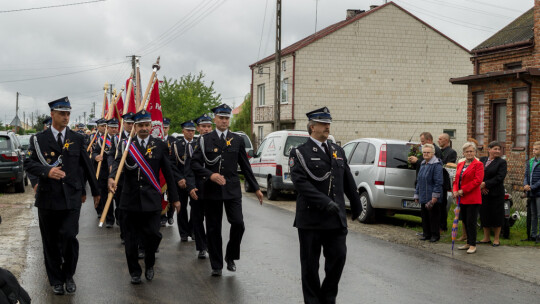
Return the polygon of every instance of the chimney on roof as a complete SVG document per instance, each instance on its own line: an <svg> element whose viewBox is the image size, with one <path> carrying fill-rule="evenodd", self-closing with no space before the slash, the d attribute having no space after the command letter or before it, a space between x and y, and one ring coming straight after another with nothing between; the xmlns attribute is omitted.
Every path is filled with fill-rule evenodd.
<svg viewBox="0 0 540 304"><path fill-rule="evenodd" d="M372 10L378 7L380 5L370 5L370 10Z"/></svg>
<svg viewBox="0 0 540 304"><path fill-rule="evenodd" d="M346 20L353 18L358 15L365 12L365 10L353 9L347 9Z"/></svg>

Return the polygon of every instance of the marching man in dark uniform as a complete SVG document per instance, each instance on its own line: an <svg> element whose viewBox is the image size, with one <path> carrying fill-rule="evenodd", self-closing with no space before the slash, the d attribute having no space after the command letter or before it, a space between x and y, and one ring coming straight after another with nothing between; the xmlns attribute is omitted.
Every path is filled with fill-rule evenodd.
<svg viewBox="0 0 540 304"><path fill-rule="evenodd" d="M121 143L127 140L133 127L134 122L133 117L135 113L129 112L122 116L123 125L124 127L122 133L117 137L113 138L112 146L111 150L115 152L108 155L108 164L113 164L115 157L123 154L122 146L124 145ZM120 177L114 197L114 201L115 207L114 211L117 225L119 225L120 229L120 233L121 243L124 244L125 242L125 229L123 225L122 216L122 210L119 208L121 199L122 188L124 180L124 176L123 173Z"/></svg>
<svg viewBox="0 0 540 304"><path fill-rule="evenodd" d="M168 153L168 146L161 140L151 136L151 114L143 110L135 114L134 119L137 136L133 138L133 142L129 149L129 154L126 159L123 172L124 182L121 195L120 206L125 229L125 251L132 284L140 284L142 271L141 267L138 261L138 238L141 238L146 252L145 257L145 276L148 281L152 280L154 276L155 253L163 237L160 232L161 198L161 190L159 182L159 174L160 168L167 182L169 200L173 202L173 206L179 211L180 205ZM115 159L109 180L109 190L113 192L117 191L114 179L119 166L122 157L120 153Z"/></svg>
<svg viewBox="0 0 540 304"><path fill-rule="evenodd" d="M163 137L164 142L166 142L169 149L169 155L172 156L172 144L178 140L174 137L168 135L170 128L170 122L171 122L169 118L163 118L163 123L164 139ZM161 227L165 227L167 222L171 225L175 224L174 223L174 209L170 201L169 204L166 214L163 214L161 218ZM182 200L180 200L181 202L182 208L185 208Z"/></svg>
<svg viewBox="0 0 540 304"><path fill-rule="evenodd" d="M204 190L201 195L204 202L208 240L208 247L213 276L221 276L223 267L222 236L221 232L223 211L224 206L228 221L231 225L230 236L225 255L228 271L236 271L236 266L234 261L240 259L240 244L245 229L242 212L242 199L240 183L237 171L239 165L247 181L253 188L262 205L263 195L254 176L245 151L245 143L241 137L228 130L232 110L226 103L212 109L215 115L214 121L217 129L199 138L199 146L194 152L191 167L197 179L204 179Z"/></svg>
<svg viewBox="0 0 540 304"><path fill-rule="evenodd" d="M97 174L98 163L102 162L99 174L98 181L101 193L101 199L95 207L99 219L100 218L106 203L108 194L108 187L107 183L111 164L107 162L109 154L113 153L112 144L113 138L108 133L106 138L104 139L105 127L118 129L118 121L114 119L109 120L101 119L96 121L99 133L94 143L94 146L92 150L92 158L95 162L94 163L95 169ZM105 220L106 228L112 228L115 222L114 210L114 206L111 204ZM102 147L104 144L104 152L103 156L101 155Z"/></svg>
<svg viewBox="0 0 540 304"><path fill-rule="evenodd" d="M174 165L175 180L177 185L177 189L181 203L181 207L180 211L177 215L177 221L180 237L182 242L188 242L188 236L193 238L192 233L192 224L188 218L188 212L187 208L188 204L189 194L187 190L187 181L185 173L185 162L188 156L193 153L193 148L192 144L195 130L195 123L190 120L181 124L184 137L183 139L173 142L171 149L171 161Z"/></svg>
<svg viewBox="0 0 540 304"><path fill-rule="evenodd" d="M193 229L193 236L195 239L199 259L205 259L208 248L207 243L207 238L204 226L204 203L199 196L203 191L204 180L200 179L196 179L191 168L191 162L193 155L193 151L197 149L199 145L199 138L187 144L188 146L188 153L186 153L185 168L185 173L187 186L187 191L190 196L190 217ZM197 129L201 137L202 136L209 133L212 131L212 119L206 114L204 114L196 119Z"/></svg>
<svg viewBox="0 0 540 304"><path fill-rule="evenodd" d="M327 141L330 131L330 125L332 120L329 109L325 107L306 114L309 120L307 127L310 137L307 142L291 150L289 163L291 178L298 193L294 226L298 228L300 247L301 273L303 294L305 303L335 303L338 290L338 285L346 259L346 246L347 224L344 194L349 198L353 221L359 216L362 208L360 202L358 191L342 148ZM321 286L319 278L319 261L322 247L324 253L326 276Z"/></svg>
<svg viewBox="0 0 540 304"><path fill-rule="evenodd" d="M39 178L35 205L38 209L39 225L42 238L46 271L51 285L55 294L72 293L76 291L76 285L73 278L78 260L79 244L76 237L79 230L78 224L80 213L81 205L87 198L82 195L83 183L83 175L88 179L95 202L100 200L99 191L94 171L85 150L83 136L67 128L69 121L71 108L69 100L65 97L49 103L52 120L52 127L35 135L29 149L30 155L25 161L25 167L28 172Z"/></svg>

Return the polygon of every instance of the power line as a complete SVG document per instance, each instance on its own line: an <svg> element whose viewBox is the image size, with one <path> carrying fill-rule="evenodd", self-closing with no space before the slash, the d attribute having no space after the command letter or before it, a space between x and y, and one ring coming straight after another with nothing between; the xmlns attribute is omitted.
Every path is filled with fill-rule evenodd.
<svg viewBox="0 0 540 304"><path fill-rule="evenodd" d="M268 0L266 0L265 8L264 13L262 24L261 35L259 45L258 53L257 57L257 61L259 61L260 57L260 54L264 32L265 23L267 11Z"/></svg>
<svg viewBox="0 0 540 304"><path fill-rule="evenodd" d="M84 2L72 3L57 5L48 6L40 7L29 8L21 9L10 10L0 11L0 13L8 13L24 11L36 10L45 9L62 7L79 5L86 4L94 3L99 2L103 2L107 0L95 0L93 1L88 1Z"/></svg>
<svg viewBox="0 0 540 304"><path fill-rule="evenodd" d="M0 83L9 83L27 81L28 81L51 78L75 74L82 73L95 70L109 67L121 64L126 62L128 61L122 61L124 62L120 62L105 66L97 67L95 68L78 71L53 75L44 76L31 78L12 80L0 81Z"/></svg>
<svg viewBox="0 0 540 304"><path fill-rule="evenodd" d="M160 45L156 45L148 50L147 51L144 55L147 55L152 53L162 48L167 45L171 42L175 40L182 35L198 24L207 17L210 16L211 13L215 11L222 5L227 1L225 0L221 1L221 3L219 0L211 6L211 7L207 10L211 12L207 14L206 15L202 14L190 23L180 32L179 32L167 41L164 42Z"/></svg>
<svg viewBox="0 0 540 304"><path fill-rule="evenodd" d="M519 10L506 7L496 5L492 3L488 3L476 0L470 0L468 1L479 3L485 5L494 7L502 9L508 11L512 11L520 13L524 13L523 12Z"/></svg>
<svg viewBox="0 0 540 304"><path fill-rule="evenodd" d="M514 19L515 17L508 16L495 13L491 13L481 9L477 9L452 3L445 2L441 0L423 0L426 1L430 1L439 5L461 9L465 10L468 12L473 12L493 17L499 17L511 19Z"/></svg>

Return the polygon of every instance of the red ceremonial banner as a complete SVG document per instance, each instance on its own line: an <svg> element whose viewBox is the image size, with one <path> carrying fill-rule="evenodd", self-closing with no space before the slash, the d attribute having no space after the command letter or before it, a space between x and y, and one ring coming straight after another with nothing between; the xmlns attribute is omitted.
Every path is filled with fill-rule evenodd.
<svg viewBox="0 0 540 304"><path fill-rule="evenodd" d="M116 109L119 111L117 113L115 109L115 111L113 116L120 121L121 117L123 114L123 108L124 108L122 96L120 96L116 105Z"/></svg>
<svg viewBox="0 0 540 304"><path fill-rule="evenodd" d="M163 117L160 99L159 92L159 82L155 80L153 89L152 89L147 110L151 114L152 124L152 130L151 135L162 139L164 138L163 131Z"/></svg>

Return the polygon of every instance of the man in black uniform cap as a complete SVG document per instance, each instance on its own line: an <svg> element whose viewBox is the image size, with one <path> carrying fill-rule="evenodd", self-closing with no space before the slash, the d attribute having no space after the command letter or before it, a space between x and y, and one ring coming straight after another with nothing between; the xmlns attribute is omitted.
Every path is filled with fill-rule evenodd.
<svg viewBox="0 0 540 304"><path fill-rule="evenodd" d="M101 199L95 207L99 218L100 219L106 203L108 195L108 187L107 183L111 164L108 161L109 154L114 153L112 146L113 137L109 134L104 139L105 127L114 128L118 128L118 121L114 119L109 120L101 119L96 121L99 133L94 143L92 151L92 158L94 161L95 168L97 174L97 168L101 161L101 166L99 174L98 181L101 193ZM114 206L111 204L105 220L106 228L112 228L115 222L114 211ZM102 147L104 144L104 152L103 156L101 155Z"/></svg>
<svg viewBox="0 0 540 304"><path fill-rule="evenodd" d="M65 97L49 103L52 120L52 127L35 135L29 146L30 157L26 158L24 165L27 171L39 178L35 205L38 209L39 225L42 238L46 269L49 281L55 294L72 293L76 291L76 285L73 279L78 259L79 245L77 238L81 203L87 199L82 194L84 176L88 179L94 200L99 201L99 191L94 171L85 150L83 137L67 127L69 120L71 108L69 99Z"/></svg>
<svg viewBox="0 0 540 304"><path fill-rule="evenodd" d="M181 203L181 207L180 211L177 215L177 221L180 237L182 242L188 242L188 236L193 238L192 233L192 224L188 217L188 209L187 211L189 194L187 190L187 181L185 173L185 162L187 158L193 151L193 146L189 147L193 140L195 129L195 124L192 120L181 123L184 138L173 142L171 152L171 161L174 165L175 180L177 185L177 189Z"/></svg>
<svg viewBox="0 0 540 304"><path fill-rule="evenodd" d="M306 114L309 120L307 127L310 137L307 142L292 150L290 154L289 163L291 178L298 193L294 226L298 228L301 268L302 287L305 303L334 303L337 295L339 282L345 262L346 249L347 222L344 198L344 193L349 197L353 220L357 219L362 209L357 188L346 159L343 149L337 145L327 141L332 120L329 109L325 107ZM319 261L322 246L324 252L326 276L321 286L319 278Z"/></svg>
<svg viewBox="0 0 540 304"><path fill-rule="evenodd" d="M231 225L230 236L225 255L228 271L236 271L236 266L234 261L240 259L240 244L245 229L242 212L242 199L240 183L237 170L239 165L247 181L253 188L262 205L263 195L255 179L245 151L245 144L243 139L238 135L228 130L232 110L226 103L212 109L215 115L214 121L217 129L199 138L199 146L194 152L191 167L196 177L204 180L204 190L201 196L204 202L208 240L208 246L213 276L221 276L223 266L222 237L221 233L223 209L224 206L228 221Z"/></svg>
<svg viewBox="0 0 540 304"><path fill-rule="evenodd" d="M166 141L169 151L169 156L171 156L171 161L172 159L172 144L178 140L174 137L169 135L170 126L170 122L171 122L169 118L163 118L163 125L164 137L163 139L165 143ZM171 225L175 224L174 223L174 209L171 203L170 201L168 205L167 212L161 215L161 227L165 227L167 222ZM181 202L182 208L184 208L182 200L180 200Z"/></svg>
<svg viewBox="0 0 540 304"><path fill-rule="evenodd" d="M124 181L120 208L122 209L125 232L125 251L132 284L141 284L142 269L138 262L138 236L142 239L146 253L145 258L145 276L148 281L152 280L154 276L155 253L160 243L162 236L160 232L161 197L161 190L159 182L159 174L160 168L167 182L169 198L178 212L180 205L168 153L168 146L161 140L150 136L151 126L151 114L143 110L135 114L134 119L137 136L133 138L133 142L125 162ZM122 157L120 153L115 159L109 178L109 189L112 193L117 189L114 180Z"/></svg>
<svg viewBox="0 0 540 304"><path fill-rule="evenodd" d="M204 180L200 179L196 179L191 168L191 162L193 155L193 151L197 149L199 145L199 138L187 144L188 146L188 153L186 153L186 158L184 166L187 186L186 187L190 197L190 218L193 229L193 236L195 239L199 259L205 259L208 248L207 245L207 238L204 226L204 202L199 196L203 191ZM195 120L197 126L197 130L201 136L210 133L212 130L212 119L206 114L204 114Z"/></svg>

